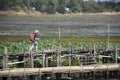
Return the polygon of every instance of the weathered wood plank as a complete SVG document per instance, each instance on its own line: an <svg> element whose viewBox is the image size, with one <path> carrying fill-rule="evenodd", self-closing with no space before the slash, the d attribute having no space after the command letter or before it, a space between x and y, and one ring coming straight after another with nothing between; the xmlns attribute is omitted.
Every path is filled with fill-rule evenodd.
<svg viewBox="0 0 120 80"><path fill-rule="evenodd" d="M91 71L97 71L101 70L99 71L104 70L118 70L120 66L119 67L120 64L97 64L97 65L83 66L69 66L57 67L53 67L39 68L18 68L10 70L8 70L0 71L0 76L3 76L1 77L5 76L9 76L9 74L12 76L17 76L32 75L37 75L41 73L45 73L43 72L48 73L53 73L51 72L58 73L67 73L71 72L72 73L76 72L80 72L84 71L82 72Z"/></svg>

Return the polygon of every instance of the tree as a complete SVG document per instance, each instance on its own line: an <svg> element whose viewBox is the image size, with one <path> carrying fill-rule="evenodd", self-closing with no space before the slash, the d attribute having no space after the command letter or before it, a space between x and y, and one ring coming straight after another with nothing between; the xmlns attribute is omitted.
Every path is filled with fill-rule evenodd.
<svg viewBox="0 0 120 80"><path fill-rule="evenodd" d="M66 9L66 7L70 9L70 11L74 13L81 12L81 11L84 12L88 12L92 13L101 12L108 11L110 12L115 11L119 12L120 3L114 3L114 0L112 0L110 3L109 1L103 2L98 2L98 3L93 0L84 1L82 0L0 0L0 10L13 10L17 11L24 10L26 12L27 10L31 10L32 7L35 7L35 9L43 13L47 13L52 14L56 13L57 10L60 13L64 13L62 14L66 13L65 7Z"/></svg>
<svg viewBox="0 0 120 80"><path fill-rule="evenodd" d="M68 5L68 6L71 10L73 12L81 12L81 7L79 3L78 4L77 0L70 0L69 4Z"/></svg>
<svg viewBox="0 0 120 80"><path fill-rule="evenodd" d="M55 13L58 5L58 0L50 0L49 2L48 0L47 9L47 13L51 14Z"/></svg>
<svg viewBox="0 0 120 80"><path fill-rule="evenodd" d="M68 4L70 0L58 0L59 5L62 5L67 6L67 4Z"/></svg>
<svg viewBox="0 0 120 80"><path fill-rule="evenodd" d="M57 9L57 12L64 14L66 12L65 7L64 5L59 5Z"/></svg>
<svg viewBox="0 0 120 80"><path fill-rule="evenodd" d="M45 13L47 9L47 3L49 3L45 0L35 0L33 3L33 7L35 7L35 9L43 13Z"/></svg>
<svg viewBox="0 0 120 80"><path fill-rule="evenodd" d="M97 12L101 12L101 8L95 1L91 0L87 1L89 2L84 2L84 7L83 11L86 12L94 13Z"/></svg>
<svg viewBox="0 0 120 80"><path fill-rule="evenodd" d="M120 12L120 6L116 6L115 9L116 12Z"/></svg>

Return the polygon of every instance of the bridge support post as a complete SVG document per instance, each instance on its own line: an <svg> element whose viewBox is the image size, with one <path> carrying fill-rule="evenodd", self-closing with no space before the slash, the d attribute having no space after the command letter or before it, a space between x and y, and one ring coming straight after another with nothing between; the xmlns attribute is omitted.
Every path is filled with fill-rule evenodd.
<svg viewBox="0 0 120 80"><path fill-rule="evenodd" d="M58 48L57 55L57 65L59 68L60 64L60 55L61 51L60 53Z"/></svg>
<svg viewBox="0 0 120 80"><path fill-rule="evenodd" d="M118 52L117 49L117 44L115 47L115 63L117 63Z"/></svg>
<svg viewBox="0 0 120 80"><path fill-rule="evenodd" d="M71 50L69 54L69 66L73 65L72 64L71 61L72 63L72 55L71 55L73 52L73 48L71 46Z"/></svg>
<svg viewBox="0 0 120 80"><path fill-rule="evenodd" d="M34 68L34 56L32 52L30 50L30 64L31 68Z"/></svg>
<svg viewBox="0 0 120 80"><path fill-rule="evenodd" d="M44 52L42 53L43 63L43 69L45 67L45 63L46 61L45 60L46 56Z"/></svg>
<svg viewBox="0 0 120 80"><path fill-rule="evenodd" d="M96 46L94 42L94 47L93 47L94 49L93 56L95 60L95 55L97 54L96 51Z"/></svg>
<svg viewBox="0 0 120 80"><path fill-rule="evenodd" d="M3 68L4 70L7 69L8 60L7 47L4 48L4 49L3 62Z"/></svg>
<svg viewBox="0 0 120 80"><path fill-rule="evenodd" d="M45 57L45 63L46 67L50 66L48 64L48 57Z"/></svg>

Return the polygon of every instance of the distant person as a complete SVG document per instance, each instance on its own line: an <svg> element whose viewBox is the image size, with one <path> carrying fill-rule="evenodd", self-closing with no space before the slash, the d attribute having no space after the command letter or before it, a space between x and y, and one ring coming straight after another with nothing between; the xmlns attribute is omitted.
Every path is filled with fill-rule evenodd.
<svg viewBox="0 0 120 80"><path fill-rule="evenodd" d="M35 30L30 36L29 38L32 43L32 47L31 45L30 50L31 52L35 45L35 49L37 52L38 48L38 43L39 37L38 39L39 30Z"/></svg>

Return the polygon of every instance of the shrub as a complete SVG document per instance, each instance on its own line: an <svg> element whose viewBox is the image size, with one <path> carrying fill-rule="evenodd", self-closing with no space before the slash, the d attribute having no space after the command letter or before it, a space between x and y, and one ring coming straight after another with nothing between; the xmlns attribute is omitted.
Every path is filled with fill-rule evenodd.
<svg viewBox="0 0 120 80"><path fill-rule="evenodd" d="M23 11L27 12L28 10L28 9L25 5L23 8Z"/></svg>
<svg viewBox="0 0 120 80"><path fill-rule="evenodd" d="M20 6L16 6L15 8L14 6L14 10L18 12L22 9L21 8Z"/></svg>

